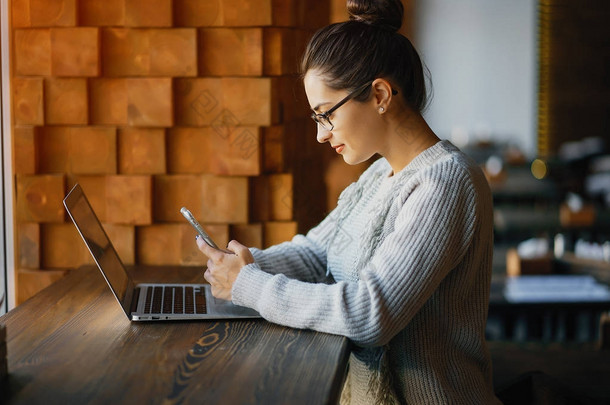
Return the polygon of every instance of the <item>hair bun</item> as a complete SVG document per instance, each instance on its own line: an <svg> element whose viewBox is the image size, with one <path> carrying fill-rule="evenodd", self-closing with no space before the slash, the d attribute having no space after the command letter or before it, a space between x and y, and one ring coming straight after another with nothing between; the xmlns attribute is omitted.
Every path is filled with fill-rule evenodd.
<svg viewBox="0 0 610 405"><path fill-rule="evenodd" d="M371 25L375 25L395 32L401 28L404 14L404 8L401 0L347 0L347 10L351 20L358 21Z"/></svg>

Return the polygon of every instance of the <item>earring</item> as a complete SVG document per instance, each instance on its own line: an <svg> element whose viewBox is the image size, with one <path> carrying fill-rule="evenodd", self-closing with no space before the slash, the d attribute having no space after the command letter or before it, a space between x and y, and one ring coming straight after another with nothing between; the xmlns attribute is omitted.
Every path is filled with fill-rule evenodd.
<svg viewBox="0 0 610 405"><path fill-rule="evenodd" d="M384 113L385 110L384 107L379 107L379 112L380 114Z"/></svg>

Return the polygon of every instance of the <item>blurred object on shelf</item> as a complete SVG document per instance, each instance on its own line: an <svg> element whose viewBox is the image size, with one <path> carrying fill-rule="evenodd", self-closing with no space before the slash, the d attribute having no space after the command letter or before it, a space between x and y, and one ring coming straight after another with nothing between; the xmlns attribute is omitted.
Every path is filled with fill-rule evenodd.
<svg viewBox="0 0 610 405"><path fill-rule="evenodd" d="M575 257L588 260L600 261L604 261L610 263L610 241L606 241L602 243L590 242L582 239L578 239L575 244L574 251Z"/></svg>
<svg viewBox="0 0 610 405"><path fill-rule="evenodd" d="M568 161L574 161L586 159L604 153L606 145L602 137L587 137L577 141L564 142L560 147L558 152L558 156L561 160Z"/></svg>
<svg viewBox="0 0 610 405"><path fill-rule="evenodd" d="M548 170L547 165L545 161L541 159L534 159L530 167L531 167L531 172L534 178L538 179L539 180L543 179L547 176L548 172Z"/></svg>
<svg viewBox="0 0 610 405"><path fill-rule="evenodd" d="M582 197L576 193L568 192L565 200L560 206L559 214L560 224L565 227L590 226L595 222L595 207L589 203L585 203Z"/></svg>
<svg viewBox="0 0 610 405"><path fill-rule="evenodd" d="M547 242L543 239L532 239L523 242L516 248L507 249L506 258L506 274L509 276L532 275L538 275L551 274L553 269L552 257L549 251ZM541 246L544 242L544 247Z"/></svg>
<svg viewBox="0 0 610 405"><path fill-rule="evenodd" d="M590 174L585 177L585 192L593 198L597 198L604 204L606 208L610 208L610 155L604 155L593 158L591 161L589 167Z"/></svg>
<svg viewBox="0 0 610 405"><path fill-rule="evenodd" d="M526 157L522 150L517 146L513 144L507 144L504 150L504 157L506 164L510 165L517 166L523 165L527 163Z"/></svg>
<svg viewBox="0 0 610 405"><path fill-rule="evenodd" d="M487 179L490 184L494 184L503 183L506 178L506 172L504 169L504 163L501 157L497 155L490 155L483 166L483 171Z"/></svg>
<svg viewBox="0 0 610 405"><path fill-rule="evenodd" d="M549 241L545 238L533 238L520 242L517 247L517 252L520 257L526 259L535 259L544 257L548 256L549 252Z"/></svg>
<svg viewBox="0 0 610 405"><path fill-rule="evenodd" d="M560 258L564 255L566 247L566 240L565 235L559 233L557 234L556 234L554 238L553 249L553 253L555 258Z"/></svg>

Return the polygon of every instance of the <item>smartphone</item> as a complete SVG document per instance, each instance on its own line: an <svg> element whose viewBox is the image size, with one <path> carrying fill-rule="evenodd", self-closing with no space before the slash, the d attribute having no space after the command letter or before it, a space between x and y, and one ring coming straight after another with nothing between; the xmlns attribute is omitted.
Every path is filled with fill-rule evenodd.
<svg viewBox="0 0 610 405"><path fill-rule="evenodd" d="M195 229L198 233L209 246L219 250L224 250L219 248L218 246L206 232L203 228L188 209L183 207L179 210L187 220Z"/></svg>

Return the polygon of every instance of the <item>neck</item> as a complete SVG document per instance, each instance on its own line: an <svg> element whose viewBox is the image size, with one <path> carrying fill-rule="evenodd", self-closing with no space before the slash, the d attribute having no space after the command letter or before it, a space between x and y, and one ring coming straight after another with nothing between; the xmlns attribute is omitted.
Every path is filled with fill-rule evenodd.
<svg viewBox="0 0 610 405"><path fill-rule="evenodd" d="M440 140L419 113L409 111L392 119L392 124L388 126L387 139L384 149L380 154L385 157L391 166L394 174L398 172L408 165L415 157L428 148L440 141Z"/></svg>

